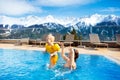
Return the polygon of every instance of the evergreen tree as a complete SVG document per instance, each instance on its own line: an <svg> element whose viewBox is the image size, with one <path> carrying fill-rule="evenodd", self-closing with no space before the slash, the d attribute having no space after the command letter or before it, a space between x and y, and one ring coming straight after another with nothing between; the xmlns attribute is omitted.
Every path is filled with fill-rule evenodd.
<svg viewBox="0 0 120 80"><path fill-rule="evenodd" d="M79 40L82 40L82 33L78 34L80 35L79 38Z"/></svg>
<svg viewBox="0 0 120 80"><path fill-rule="evenodd" d="M74 39L76 40L80 39L79 38L75 29L73 27L73 29L70 33L74 35Z"/></svg>

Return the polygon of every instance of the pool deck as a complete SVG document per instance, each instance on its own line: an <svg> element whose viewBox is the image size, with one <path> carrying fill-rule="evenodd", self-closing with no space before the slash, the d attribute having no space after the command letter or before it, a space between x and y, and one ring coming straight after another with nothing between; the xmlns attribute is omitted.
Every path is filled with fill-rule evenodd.
<svg viewBox="0 0 120 80"><path fill-rule="evenodd" d="M98 55L102 55L108 58L109 58L114 61L118 63L119 65L120 63L120 48L107 48L109 49L105 48L95 48L95 49L87 47L85 48L83 48L73 47L79 50L80 54L85 54ZM45 51L45 49L43 46L39 47L41 46L28 45L24 45L16 46L13 44L6 44L0 43L0 48L7 49L12 49L27 50L32 50ZM68 52L68 47L65 47L65 52Z"/></svg>

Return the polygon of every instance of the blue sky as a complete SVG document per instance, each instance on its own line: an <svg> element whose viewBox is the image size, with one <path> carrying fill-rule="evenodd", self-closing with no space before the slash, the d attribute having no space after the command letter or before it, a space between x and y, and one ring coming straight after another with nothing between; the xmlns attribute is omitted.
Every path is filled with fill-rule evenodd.
<svg viewBox="0 0 120 80"><path fill-rule="evenodd" d="M30 15L41 16L39 17L50 15L52 15L56 17L82 17L92 15L97 13L98 14L106 15L106 14L108 15L113 14L119 16L120 16L120 0L0 0L0 15L5 15L15 17L22 17Z"/></svg>

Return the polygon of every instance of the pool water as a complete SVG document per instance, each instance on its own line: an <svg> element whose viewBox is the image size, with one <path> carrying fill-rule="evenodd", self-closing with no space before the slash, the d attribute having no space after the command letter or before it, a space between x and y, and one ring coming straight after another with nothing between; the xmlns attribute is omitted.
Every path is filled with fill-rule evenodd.
<svg viewBox="0 0 120 80"><path fill-rule="evenodd" d="M117 64L102 56L92 55L80 55L80 56L77 61L77 69L72 71L67 68L64 68L63 66L65 62L64 61L60 56L57 64L53 69L49 69L48 67L49 61L49 57L48 53L40 52L41 51L20 50L4 49L0 49L0 80L120 80L120 65Z"/></svg>

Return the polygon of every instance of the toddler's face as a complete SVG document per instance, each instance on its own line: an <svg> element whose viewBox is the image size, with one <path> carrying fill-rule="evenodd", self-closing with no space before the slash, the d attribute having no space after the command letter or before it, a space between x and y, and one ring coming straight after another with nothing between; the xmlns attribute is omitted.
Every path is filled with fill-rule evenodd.
<svg viewBox="0 0 120 80"><path fill-rule="evenodd" d="M54 41L55 40L54 36L50 35L48 35L46 39L46 42L51 45Z"/></svg>
<svg viewBox="0 0 120 80"><path fill-rule="evenodd" d="M46 39L46 42L50 42L50 38L48 36Z"/></svg>
<svg viewBox="0 0 120 80"><path fill-rule="evenodd" d="M49 35L46 39L46 41L49 45L52 41L50 36Z"/></svg>

